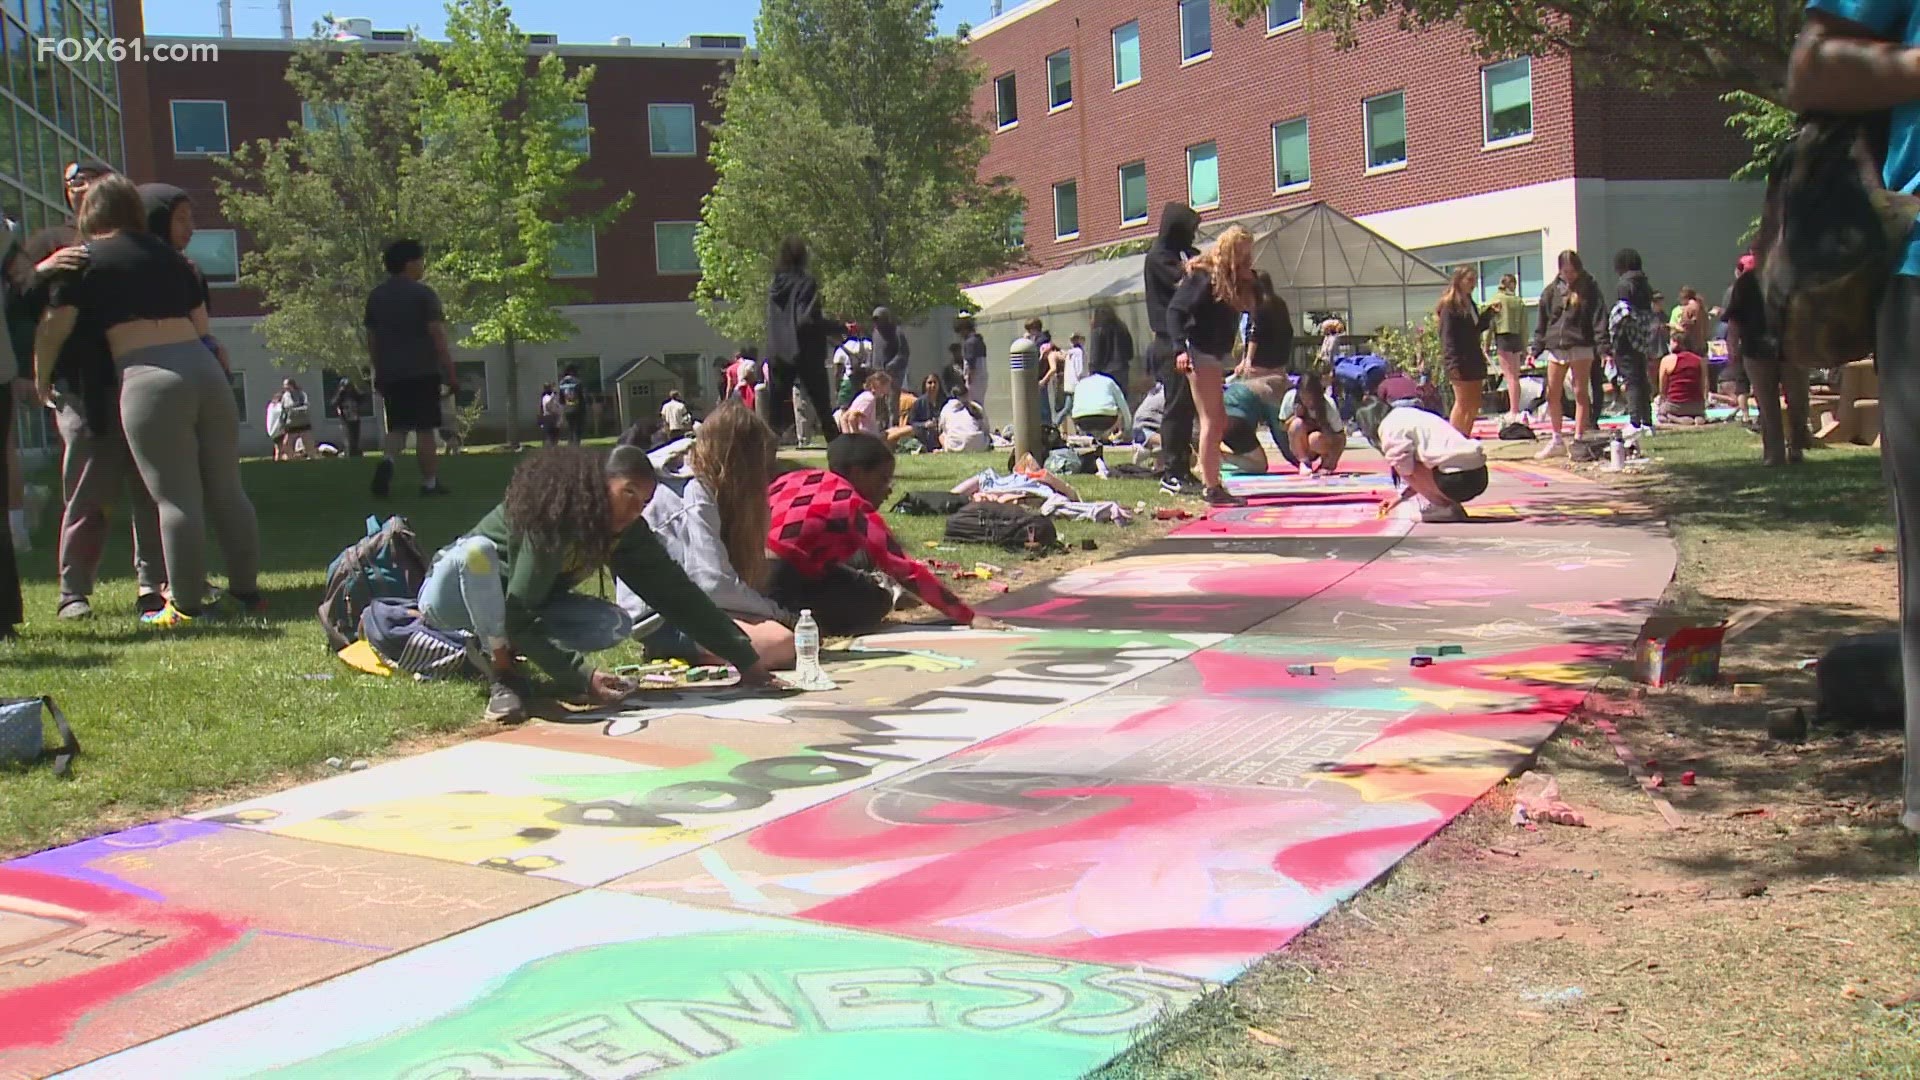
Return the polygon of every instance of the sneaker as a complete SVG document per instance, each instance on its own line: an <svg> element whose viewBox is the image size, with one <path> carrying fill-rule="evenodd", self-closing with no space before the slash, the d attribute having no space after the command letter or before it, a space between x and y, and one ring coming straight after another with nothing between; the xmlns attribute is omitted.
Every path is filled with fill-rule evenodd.
<svg viewBox="0 0 1920 1080"><path fill-rule="evenodd" d="M524 700L518 688L511 682L505 679L495 679L491 685L484 718L489 721L511 724L523 723L527 718Z"/></svg>
<svg viewBox="0 0 1920 1080"><path fill-rule="evenodd" d="M1548 442L1535 455L1536 460L1543 460L1556 455L1566 455L1568 451L1562 438L1557 435L1550 438Z"/></svg>
<svg viewBox="0 0 1920 1080"><path fill-rule="evenodd" d="M1421 510L1421 522L1426 523L1458 523L1468 521L1468 516L1464 506L1456 503L1434 504Z"/></svg>
<svg viewBox="0 0 1920 1080"><path fill-rule="evenodd" d="M1160 483L1161 490L1166 494L1178 496L1188 494L1188 488L1182 478L1173 473L1163 477Z"/></svg>
<svg viewBox="0 0 1920 1080"><path fill-rule="evenodd" d="M177 608L170 601L159 611L142 615L139 622L144 626L155 629L175 629L190 625L199 620L199 614L190 615Z"/></svg>
<svg viewBox="0 0 1920 1080"><path fill-rule="evenodd" d="M145 615L158 612L164 609L167 603L165 596L161 593L155 592L140 593L136 600L136 610L139 615Z"/></svg>
<svg viewBox="0 0 1920 1080"><path fill-rule="evenodd" d="M79 596L62 596L57 606L57 617L62 620L77 621L93 618L94 613L87 598ZM147 614L143 609L142 614Z"/></svg>
<svg viewBox="0 0 1920 1080"><path fill-rule="evenodd" d="M1230 492L1222 486L1216 486L1206 489L1204 497L1209 506L1218 507L1243 507L1248 505L1247 500Z"/></svg>
<svg viewBox="0 0 1920 1080"><path fill-rule="evenodd" d="M1305 462L1301 462L1298 466L1298 473L1301 478L1310 478L1315 475L1315 471L1309 463Z"/></svg>
<svg viewBox="0 0 1920 1080"><path fill-rule="evenodd" d="M446 496L451 494L450 489L436 482L431 485L422 484L419 494L423 497Z"/></svg>
<svg viewBox="0 0 1920 1080"><path fill-rule="evenodd" d="M394 466L392 460L384 457L377 466L371 484L371 493L375 498L384 499L390 497Z"/></svg>

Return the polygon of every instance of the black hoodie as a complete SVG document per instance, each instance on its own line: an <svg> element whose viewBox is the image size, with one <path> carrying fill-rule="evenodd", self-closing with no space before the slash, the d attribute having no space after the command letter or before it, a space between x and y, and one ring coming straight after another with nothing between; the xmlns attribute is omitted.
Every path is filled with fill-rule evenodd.
<svg viewBox="0 0 1920 1080"><path fill-rule="evenodd" d="M1128 371L1135 355L1135 344L1128 327L1117 317L1096 321L1092 329L1088 352L1090 370L1106 372L1118 376Z"/></svg>
<svg viewBox="0 0 1920 1080"><path fill-rule="evenodd" d="M171 243L171 223L175 208L181 203L190 201L190 196L183 189L164 183L139 184L138 190L147 214L147 228L150 233ZM210 291L205 273L189 258L199 284L202 302L211 315Z"/></svg>
<svg viewBox="0 0 1920 1080"><path fill-rule="evenodd" d="M1174 341L1191 353L1206 356L1224 362L1232 350L1238 331L1242 312L1215 297L1211 275L1204 270L1194 269L1185 275L1169 305L1168 315Z"/></svg>
<svg viewBox="0 0 1920 1080"><path fill-rule="evenodd" d="M97 433L118 428L118 375L103 331L79 320L61 350L53 372L54 380L67 392L78 397L88 426ZM29 319L37 325L49 303L54 287L73 279L70 271L39 275L24 293L15 292L8 302L9 319ZM62 248L83 242L70 224L41 229L28 238L24 246L25 257L38 263ZM33 368L30 356L21 358L23 376Z"/></svg>
<svg viewBox="0 0 1920 1080"><path fill-rule="evenodd" d="M822 313L817 280L804 270L776 272L769 289L767 309L767 359L798 364L825 364L828 357L828 331L834 324Z"/></svg>
<svg viewBox="0 0 1920 1080"><path fill-rule="evenodd" d="M1198 213L1184 204L1170 202L1163 207L1159 235L1146 255L1144 269L1144 291L1149 327L1157 337L1172 337L1174 331L1167 315L1167 308L1185 273L1185 260L1197 254L1194 243L1200 221Z"/></svg>

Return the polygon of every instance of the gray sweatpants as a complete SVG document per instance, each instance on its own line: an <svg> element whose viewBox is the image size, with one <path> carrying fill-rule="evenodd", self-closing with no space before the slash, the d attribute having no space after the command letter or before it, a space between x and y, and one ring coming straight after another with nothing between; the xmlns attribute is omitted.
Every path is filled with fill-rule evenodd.
<svg viewBox="0 0 1920 1080"><path fill-rule="evenodd" d="M201 342L193 341L139 349L121 358L121 413L132 457L158 507L168 582L175 606L192 612L200 607L207 588L204 532L211 525L225 562L229 590L244 594L257 593L260 543L255 511L241 484L237 450L238 414L230 386L216 358Z"/></svg>
<svg viewBox="0 0 1920 1080"><path fill-rule="evenodd" d="M108 531L110 510L126 492L130 506L134 571L140 595L157 594L166 584L157 509L138 476L122 430L96 432L88 421L78 395L63 395L54 416L63 442L62 473L63 512L57 549L61 597L89 597L94 592Z"/></svg>
<svg viewBox="0 0 1920 1080"><path fill-rule="evenodd" d="M1876 363L1883 412L1881 428L1884 465L1892 482L1892 497L1897 523L1902 655L1905 692L1905 755L1903 772L1905 811L1902 821L1908 829L1920 833L1920 277L1895 277L1881 309Z"/></svg>

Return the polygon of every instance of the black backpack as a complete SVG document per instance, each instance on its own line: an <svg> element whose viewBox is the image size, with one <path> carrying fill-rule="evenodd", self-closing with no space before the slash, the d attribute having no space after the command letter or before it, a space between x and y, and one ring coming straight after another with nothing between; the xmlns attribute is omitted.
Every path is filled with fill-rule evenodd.
<svg viewBox="0 0 1920 1080"><path fill-rule="evenodd" d="M1864 117L1806 116L1771 166L1760 231L1756 239L1756 264L1768 333L1778 339L1780 358L1805 367L1836 367L1875 352L1878 306L1920 207L1920 198L1884 189L1881 168L1887 145L1889 115L1883 113Z"/></svg>
<svg viewBox="0 0 1920 1080"><path fill-rule="evenodd" d="M910 515L939 516L949 515L969 505L971 498L949 492L933 491L904 493L892 508L892 512Z"/></svg>
<svg viewBox="0 0 1920 1080"><path fill-rule="evenodd" d="M367 536L344 549L329 566L325 591L317 613L333 652L343 649L360 638L362 616L375 599L413 601L424 583L429 566L406 519L394 515L382 523L371 517L367 520Z"/></svg>
<svg viewBox="0 0 1920 1080"><path fill-rule="evenodd" d="M1057 531L1050 519L1015 505L986 502L973 502L948 516L945 528L945 539L959 543L994 544L1010 550L1019 550L1031 547L1046 549L1059 545Z"/></svg>

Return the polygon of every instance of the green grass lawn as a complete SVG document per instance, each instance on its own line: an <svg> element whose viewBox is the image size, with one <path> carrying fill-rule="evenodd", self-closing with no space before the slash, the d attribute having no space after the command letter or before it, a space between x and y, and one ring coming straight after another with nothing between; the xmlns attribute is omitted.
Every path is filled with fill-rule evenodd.
<svg viewBox="0 0 1920 1080"><path fill-rule="evenodd" d="M483 700L472 684L423 684L356 674L330 655L314 615L328 562L359 535L369 512L405 514L429 552L463 533L497 503L517 458L503 453L471 453L445 460L442 477L455 494L431 500L418 498L411 458L401 466L392 502L377 506L366 492L374 461L248 462L242 468L263 529L263 583L272 607L265 624L200 626L160 635L137 626L124 518L115 523L93 621L75 625L56 621L52 521L42 523L22 564L29 620L17 645L0 646L0 694L55 696L84 744L71 779L58 780L45 768L0 773L0 855L35 849L264 785L283 785L326 773L325 759L371 757L407 739L461 730L476 720ZM896 491L941 489L996 462L994 454L901 457ZM943 519L891 517L904 544L918 556L1010 566L1018 557L985 546L933 550ZM1102 481L1089 477L1080 492L1087 498L1165 502L1150 481ZM1117 527L1065 524L1063 539L1099 538L1103 551L1128 536ZM1038 578L1045 559L1020 580ZM794 459L817 464L818 453Z"/></svg>

